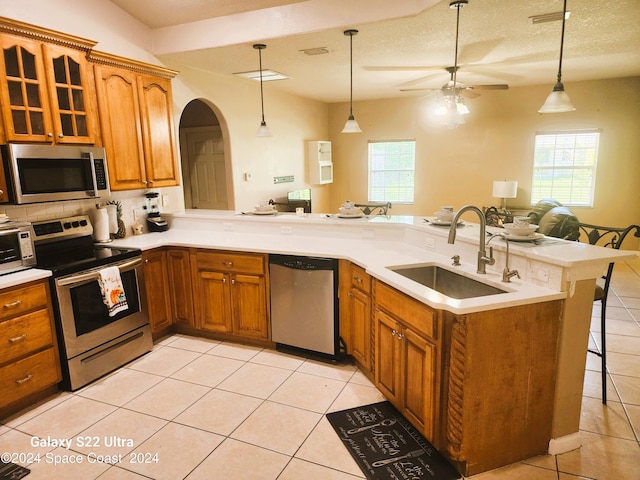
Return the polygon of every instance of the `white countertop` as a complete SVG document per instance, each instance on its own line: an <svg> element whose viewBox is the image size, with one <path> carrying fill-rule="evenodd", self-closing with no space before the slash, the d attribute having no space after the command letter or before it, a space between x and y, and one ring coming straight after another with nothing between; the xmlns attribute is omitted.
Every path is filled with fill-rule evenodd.
<svg viewBox="0 0 640 480"><path fill-rule="evenodd" d="M524 280L514 277L510 283L501 282L506 247L502 239L494 239L489 245L495 248L496 265L487 268L486 276L475 273L480 225L467 222L457 230L457 237L454 246L447 243L448 228L431 225L422 217L399 216L343 219L334 215L309 214L304 217L282 213L273 216L243 214L232 212L195 210L167 216L171 226L168 231L126 237L111 244L138 248L145 250L163 246L175 246L222 249L236 251L330 257L349 260L363 267L373 276L434 308L443 309L460 314L565 298L567 294L557 287L558 282L572 278L567 272L576 271L595 279L610 261L628 258L638 254L572 242L545 238L540 245L510 242L510 268L518 268ZM433 262L475 279L507 291L506 293L460 300L447 297L387 269L388 266ZM462 259L461 267L450 267L452 254L460 254ZM503 229L488 227L487 232L499 232Z"/></svg>
<svg viewBox="0 0 640 480"><path fill-rule="evenodd" d="M51 275L51 271L34 268L24 270L4 275L0 275L0 289L2 289L50 277Z"/></svg>

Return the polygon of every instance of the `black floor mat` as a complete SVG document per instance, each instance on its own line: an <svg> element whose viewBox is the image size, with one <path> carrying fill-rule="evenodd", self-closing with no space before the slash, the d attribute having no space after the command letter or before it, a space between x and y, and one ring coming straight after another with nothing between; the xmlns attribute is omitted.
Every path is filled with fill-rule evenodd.
<svg viewBox="0 0 640 480"><path fill-rule="evenodd" d="M342 441L362 470L368 480L416 480L420 479L443 480L456 480L463 477L390 403L387 401L327 414L325 415Z"/></svg>
<svg viewBox="0 0 640 480"><path fill-rule="evenodd" d="M28 468L9 462L10 463L0 462L0 480L17 480L21 479L29 474L30 470Z"/></svg>

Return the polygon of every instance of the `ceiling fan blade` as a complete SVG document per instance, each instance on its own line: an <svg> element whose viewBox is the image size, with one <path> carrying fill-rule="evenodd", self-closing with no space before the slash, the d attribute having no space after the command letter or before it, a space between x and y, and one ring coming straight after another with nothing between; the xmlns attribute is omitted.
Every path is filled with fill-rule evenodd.
<svg viewBox="0 0 640 480"><path fill-rule="evenodd" d="M485 84L483 85L470 85L466 87L466 88L474 90L507 90L509 89L509 85L505 84Z"/></svg>
<svg viewBox="0 0 640 480"><path fill-rule="evenodd" d="M440 67L422 66L363 66L362 69L366 71L419 71L440 70Z"/></svg>
<svg viewBox="0 0 640 480"><path fill-rule="evenodd" d="M435 73L428 75L404 82L403 82L396 86L403 87L410 87L421 84L430 80L437 77L442 78L444 73ZM446 76L448 76L445 71Z"/></svg>

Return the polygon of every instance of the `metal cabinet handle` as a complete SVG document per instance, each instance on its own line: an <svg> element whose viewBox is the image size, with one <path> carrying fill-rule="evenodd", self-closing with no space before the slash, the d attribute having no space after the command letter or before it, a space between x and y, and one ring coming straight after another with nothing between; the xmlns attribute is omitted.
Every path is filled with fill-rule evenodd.
<svg viewBox="0 0 640 480"><path fill-rule="evenodd" d="M362 281L362 280L359 276L355 276L353 277L355 281L361 283Z"/></svg>
<svg viewBox="0 0 640 480"><path fill-rule="evenodd" d="M226 283L227 280L226 277L222 279L222 283Z"/></svg>
<svg viewBox="0 0 640 480"><path fill-rule="evenodd" d="M228 267L234 266L233 265L233 261L228 261L229 260L225 261L222 261L222 264Z"/></svg>
<svg viewBox="0 0 640 480"><path fill-rule="evenodd" d="M398 335L398 331L394 329L392 331L392 336L394 336Z"/></svg>
<svg viewBox="0 0 640 480"><path fill-rule="evenodd" d="M236 283L235 279L232 279L231 282L232 285L235 285Z"/></svg>
<svg viewBox="0 0 640 480"><path fill-rule="evenodd" d="M405 337L405 335L403 334L398 334L398 338L399 340L403 340Z"/></svg>
<svg viewBox="0 0 640 480"><path fill-rule="evenodd" d="M149 180L148 183L153 184L154 182L154 180Z"/></svg>
<svg viewBox="0 0 640 480"><path fill-rule="evenodd" d="M22 334L20 335L9 339L10 344L11 343L15 343L23 340L26 339L27 335L28 334Z"/></svg>
<svg viewBox="0 0 640 480"><path fill-rule="evenodd" d="M17 301L12 302L4 305L4 308L14 308L20 305L22 302L21 300L17 300Z"/></svg>
<svg viewBox="0 0 640 480"><path fill-rule="evenodd" d="M28 374L28 375L22 378L15 381L16 383L16 384L20 385L29 381L33 378L33 376L32 374Z"/></svg>

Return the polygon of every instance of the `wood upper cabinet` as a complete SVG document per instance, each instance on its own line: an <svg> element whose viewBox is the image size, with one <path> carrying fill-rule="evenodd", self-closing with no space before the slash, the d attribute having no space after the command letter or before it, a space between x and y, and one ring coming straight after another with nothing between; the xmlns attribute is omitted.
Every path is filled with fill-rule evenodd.
<svg viewBox="0 0 640 480"><path fill-rule="evenodd" d="M347 352L357 361L360 366L369 372L373 371L372 345L371 290L371 278L364 269L343 259L339 264L340 272L340 323L341 335L346 344Z"/></svg>
<svg viewBox="0 0 640 480"><path fill-rule="evenodd" d="M269 319L267 306L266 255L199 250L193 253L191 260L196 324L196 328L252 339L268 340L269 336Z"/></svg>
<svg viewBox="0 0 640 480"><path fill-rule="evenodd" d="M0 94L5 141L69 143L74 144L95 144L97 136L97 113L95 103L93 76L86 59L87 52L94 46L94 42L6 19L0 17L0 44L2 51L0 58Z"/></svg>
<svg viewBox="0 0 640 480"><path fill-rule="evenodd" d="M171 86L171 79L176 72L93 51L90 58L94 62L97 95L103 143L106 150L111 186L111 190L125 190L178 185L178 170L174 129ZM158 74L140 72L152 72L156 69Z"/></svg>
<svg viewBox="0 0 640 480"><path fill-rule="evenodd" d="M436 442L438 431L437 419L440 378L438 369L440 364L438 343L436 335L437 313L425 305L380 282L375 281L375 294L376 304L374 312L375 332L375 383L380 390L429 441Z"/></svg>
<svg viewBox="0 0 640 480"><path fill-rule="evenodd" d="M167 272L167 252L163 249L159 248L143 252L145 287L148 311L152 333L156 333L167 328L172 324L170 296L171 290L169 284Z"/></svg>

